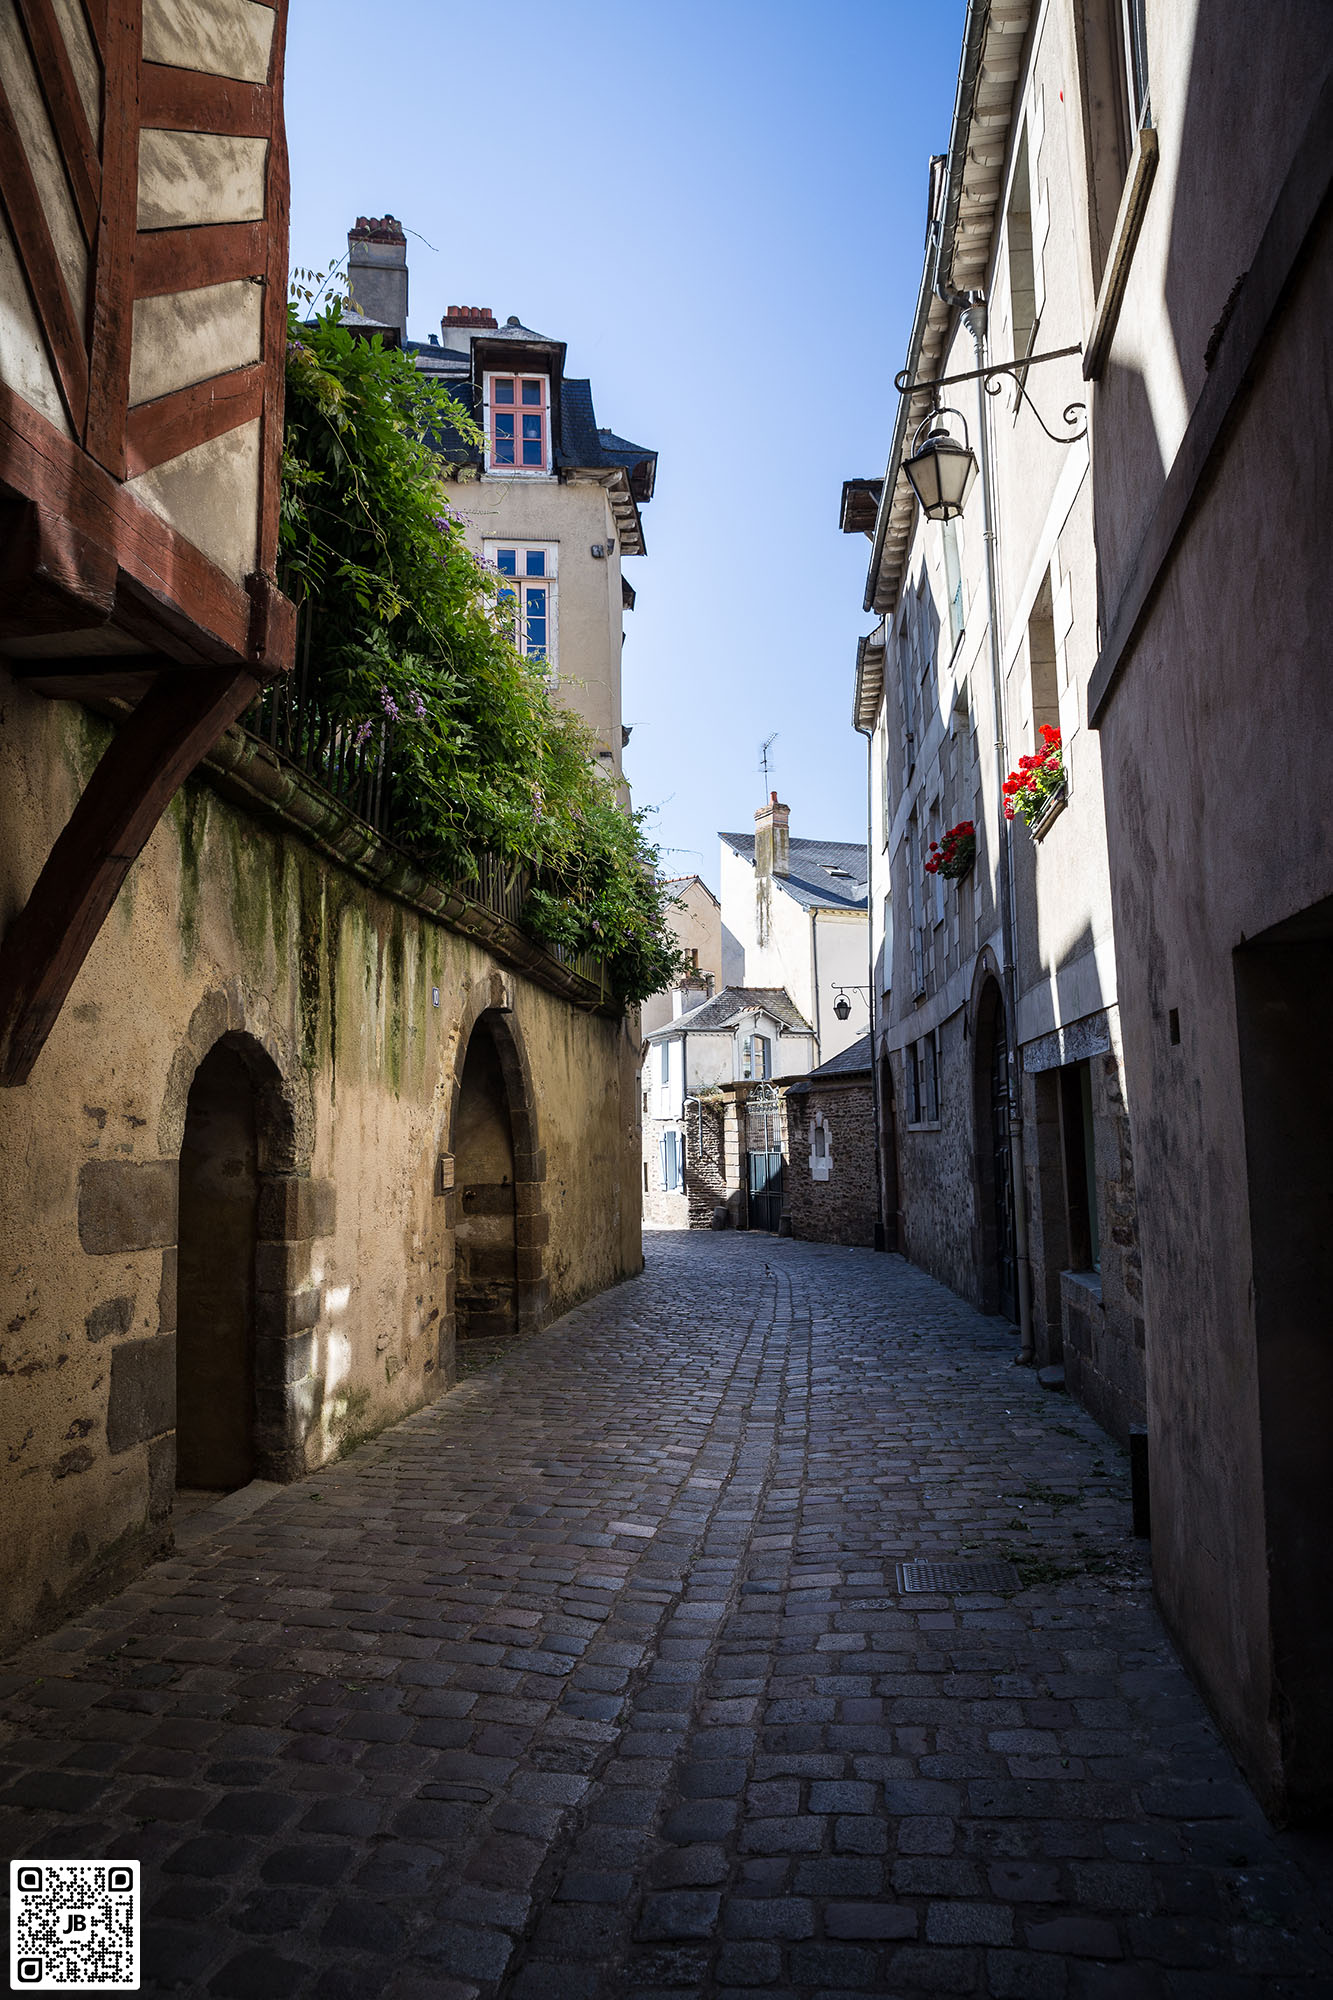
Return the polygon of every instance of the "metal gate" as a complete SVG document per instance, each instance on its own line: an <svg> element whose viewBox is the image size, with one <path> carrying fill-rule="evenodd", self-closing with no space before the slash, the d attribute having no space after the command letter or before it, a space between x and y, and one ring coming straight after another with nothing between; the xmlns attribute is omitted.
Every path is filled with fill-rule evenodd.
<svg viewBox="0 0 1333 2000"><path fill-rule="evenodd" d="M779 1093L766 1083L751 1093L746 1106L748 1228L777 1232L782 1209L783 1193L782 1109Z"/></svg>
<svg viewBox="0 0 1333 2000"><path fill-rule="evenodd" d="M1009 1120L1010 1113L1007 1052L1000 1022L997 1018L993 1039L990 1084L990 1100L998 1310L1015 1323L1018 1319L1014 1192Z"/></svg>

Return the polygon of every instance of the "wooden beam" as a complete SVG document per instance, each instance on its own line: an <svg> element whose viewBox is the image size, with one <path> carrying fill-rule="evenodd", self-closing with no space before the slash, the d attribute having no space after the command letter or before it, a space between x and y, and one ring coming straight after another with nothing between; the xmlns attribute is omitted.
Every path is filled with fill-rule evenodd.
<svg viewBox="0 0 1333 2000"><path fill-rule="evenodd" d="M269 67L271 127L266 166L266 210L268 261L261 350L268 372L260 441L260 478L257 570L271 576L276 572L278 562L285 399L290 188L289 156L286 142L283 85L288 11L287 0L279 0L275 17Z"/></svg>
<svg viewBox="0 0 1333 2000"><path fill-rule="evenodd" d="M115 555L121 574L121 588L133 584L165 626L193 646L243 665L247 656L252 606L246 591L37 412L8 384L0 382L0 482L55 513L63 513L75 527Z"/></svg>
<svg viewBox="0 0 1333 2000"><path fill-rule="evenodd" d="M0 506L0 634L12 638L99 628L109 623L115 603L117 567L113 556L61 514L28 501L10 500Z"/></svg>
<svg viewBox="0 0 1333 2000"><path fill-rule="evenodd" d="M223 282L265 275L268 256L266 230L262 222L209 224L139 233L134 250L134 281L137 298L185 292Z"/></svg>
<svg viewBox="0 0 1333 2000"><path fill-rule="evenodd" d="M142 64L140 96L141 124L144 128L195 131L234 137L268 137L274 120L268 87L212 74L151 63Z"/></svg>
<svg viewBox="0 0 1333 2000"><path fill-rule="evenodd" d="M101 169L94 133L90 129L63 35L49 0L17 0L34 63L86 240L90 246L94 240L99 214Z"/></svg>
<svg viewBox="0 0 1333 2000"><path fill-rule="evenodd" d="M103 71L102 196L97 236L90 352L90 384L84 440L88 453L118 479L126 477L126 434L133 327L133 260L137 227L140 57L142 34L142 0L99 0Z"/></svg>
<svg viewBox="0 0 1333 2000"><path fill-rule="evenodd" d="M74 308L47 221L38 187L4 84L0 79L0 194L24 271L36 315L52 361L61 397L76 433L83 430L89 395L89 360L80 316Z"/></svg>
<svg viewBox="0 0 1333 2000"><path fill-rule="evenodd" d="M255 362L131 408L127 431L127 473L132 478L259 417L265 402L266 372L263 362Z"/></svg>
<svg viewBox="0 0 1333 2000"><path fill-rule="evenodd" d="M26 905L0 943L0 1086L13 1087L26 1082L125 878L179 786L254 697L260 683L253 674L227 670L163 674L120 730L103 756L50 854Z"/></svg>

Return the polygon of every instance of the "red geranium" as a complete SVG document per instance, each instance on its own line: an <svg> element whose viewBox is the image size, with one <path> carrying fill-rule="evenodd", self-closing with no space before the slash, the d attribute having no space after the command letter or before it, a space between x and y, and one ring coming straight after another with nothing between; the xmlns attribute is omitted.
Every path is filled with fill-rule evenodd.
<svg viewBox="0 0 1333 2000"><path fill-rule="evenodd" d="M1051 802L1066 788L1067 776L1063 762L1061 732L1051 725L1041 725L1042 749L1035 755L1020 757L1017 770L1009 774L1002 786L1005 818L1011 820L1017 815L1030 825L1040 819Z"/></svg>
<svg viewBox="0 0 1333 2000"><path fill-rule="evenodd" d="M946 831L941 842L931 842L929 855L924 865L927 873L943 875L946 879L957 880L966 875L975 861L976 843L974 824L969 820L965 820Z"/></svg>

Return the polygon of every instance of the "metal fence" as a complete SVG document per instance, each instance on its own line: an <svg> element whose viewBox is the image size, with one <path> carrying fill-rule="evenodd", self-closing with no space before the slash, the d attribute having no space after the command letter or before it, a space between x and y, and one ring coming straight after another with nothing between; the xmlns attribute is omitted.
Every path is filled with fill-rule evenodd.
<svg viewBox="0 0 1333 2000"><path fill-rule="evenodd" d="M335 713L324 698L312 656L311 619L300 617L298 624L297 656L293 672L269 682L242 720L247 731L293 764L344 807L392 844L400 838L393 783L394 728L388 717L367 722L350 720ZM467 900L518 927L534 881L530 869L484 852L475 855L476 872L447 884ZM594 984L605 988L604 966L589 953L574 953L554 943L542 943L545 954Z"/></svg>

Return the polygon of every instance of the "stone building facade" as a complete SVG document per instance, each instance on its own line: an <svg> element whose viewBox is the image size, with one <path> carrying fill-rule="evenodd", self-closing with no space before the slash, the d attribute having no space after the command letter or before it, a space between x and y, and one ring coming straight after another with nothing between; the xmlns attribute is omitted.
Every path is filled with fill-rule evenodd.
<svg viewBox="0 0 1333 2000"><path fill-rule="evenodd" d="M4 1510L0 1644L13 1641L126 1576L169 1543L177 1486L222 1490L255 1478L294 1478L430 1399L452 1380L456 1337L524 1329L640 1267L636 1048L626 1016L602 1004L599 990L524 940L501 916L424 877L255 738L233 727L149 838L26 1085L0 1093ZM0 668L0 923L15 910L111 732L88 708L35 695Z"/></svg>
<svg viewBox="0 0 1333 2000"><path fill-rule="evenodd" d="M621 757L628 734L622 714L622 656L626 614L637 596L623 569L624 558L646 553L642 511L654 494L657 454L598 424L590 380L566 374L566 343L523 326L515 315L501 323L488 307L448 307L428 341L408 337L409 277L406 234L392 216L360 219L349 233L349 283L355 323L397 345L468 410L484 435L480 450L456 436L439 440L453 471L452 504L474 551L511 578L516 642L524 653L543 662L557 697L587 722L601 767L627 803Z"/></svg>
<svg viewBox="0 0 1333 2000"><path fill-rule="evenodd" d="M1109 184L1097 212L1097 291L1085 362L1091 413L1103 641L1086 696L1103 763L1128 1094L1140 1194L1155 1585L1170 1627L1266 1806L1279 1819L1327 1821L1333 1805L1333 1391L1329 1341L1332 1081L1326 1043L1333 990L1333 847L1329 839L1328 533L1333 430L1328 394L1333 318L1333 56L1327 8L1306 0L1210 8L1149 0L1139 56L1151 114L1129 137L1129 201L1112 199L1121 164L1090 130L1088 155Z"/></svg>
<svg viewBox="0 0 1333 2000"><path fill-rule="evenodd" d="M1036 1359L1062 1358L1068 1384L1115 1434L1146 1426L1155 1589L1175 1637L1266 1808L1278 1820L1326 1820L1333 1803L1333 1377L1327 1360L1330 1074L1324 1055L1333 956L1333 878L1327 834L1327 555L1333 159L1333 82L1326 10L1309 0L1218 8L1164 0L968 1L955 123L931 181L931 237L888 477L848 483L843 524L874 541L867 605L884 620L859 649L855 720L873 745L878 1089L886 1224L905 1248L971 1296L1025 1319ZM964 411L983 473L949 535L922 523L901 468L934 395ZM1043 722L1061 729L1069 785L1044 825L1005 831L996 783ZM924 884L921 851L938 800L942 825L961 809L976 823L977 861L957 885ZM990 368L989 388L922 383Z"/></svg>
<svg viewBox="0 0 1333 2000"><path fill-rule="evenodd" d="M949 152L930 165L929 242L890 460L883 480L848 482L842 524L873 543L864 603L881 621L858 648L854 716L870 754L872 976L885 1238L979 1306L1014 1320L1023 1357L1064 1369L1067 1384L1121 1440L1144 1419L1144 1314L1099 746L1086 721L1086 689L1098 652L1098 584L1091 473L1078 356L1088 309L1088 192L1064 165L1079 132L1080 7L970 6ZM937 403L955 407L941 421L982 463L960 515L942 524L925 518L903 469ZM1003 781L1046 742L1042 729L1059 731L1065 783L1041 824L1005 820ZM933 865L951 828L971 827L976 857L947 876Z"/></svg>
<svg viewBox="0 0 1333 2000"><path fill-rule="evenodd" d="M880 1229L872 1038L868 1036L786 1088L786 1212L791 1234L796 1238L874 1249Z"/></svg>

